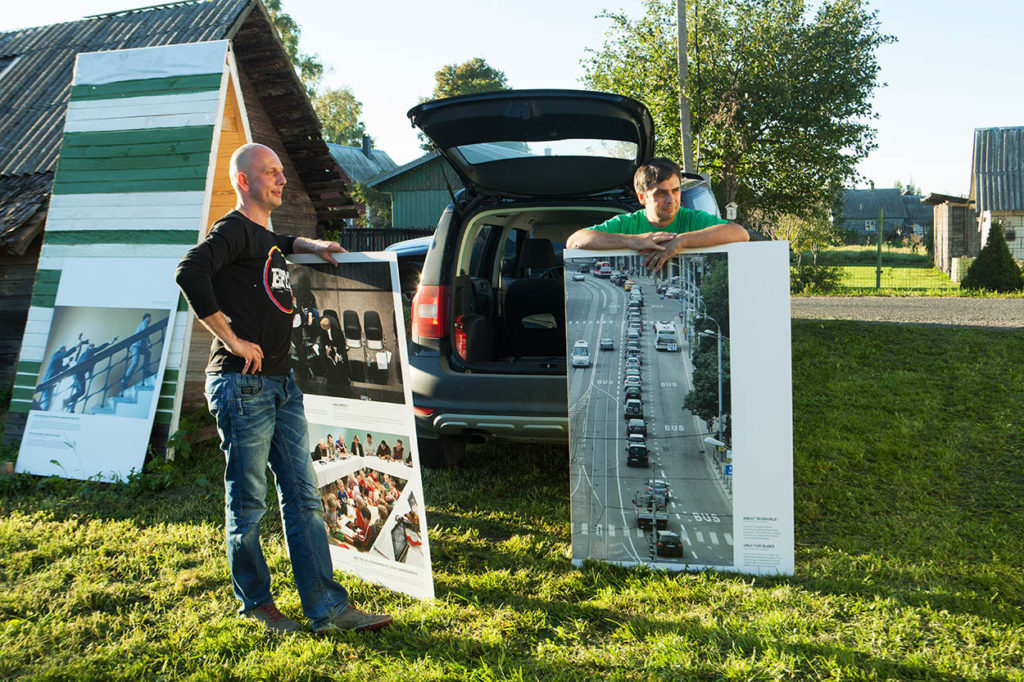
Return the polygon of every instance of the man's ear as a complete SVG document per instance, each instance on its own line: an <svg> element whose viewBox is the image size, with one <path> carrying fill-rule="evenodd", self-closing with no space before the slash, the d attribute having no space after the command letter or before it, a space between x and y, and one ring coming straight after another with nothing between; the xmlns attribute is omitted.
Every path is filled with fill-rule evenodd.
<svg viewBox="0 0 1024 682"><path fill-rule="evenodd" d="M237 186L244 191L248 191L249 185L247 173L243 171L239 171L236 177Z"/></svg>

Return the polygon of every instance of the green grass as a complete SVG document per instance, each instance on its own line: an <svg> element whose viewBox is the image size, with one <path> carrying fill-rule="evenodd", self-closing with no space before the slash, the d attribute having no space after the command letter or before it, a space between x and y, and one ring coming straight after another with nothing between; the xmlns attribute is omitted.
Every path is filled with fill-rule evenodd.
<svg viewBox="0 0 1024 682"><path fill-rule="evenodd" d="M793 321L794 455L797 558L795 577L765 578L707 572L675 574L589 563L579 570L570 565L568 483L565 451L558 448L498 445L470 448L471 460L455 470L426 472L424 481L437 593L435 602L421 602L345 577L358 604L394 613L396 624L372 637L346 634L318 641L306 635L272 636L236 618L222 548L220 457L210 444L196 449L170 466L155 463L132 483L117 486L22 477L0 479L0 678L27 678L459 680L536 679L1024 679L1024 504L1024 362L1024 338L1013 332L833 322ZM301 613L282 547L280 522L271 510L263 530L280 606L292 616Z"/></svg>
<svg viewBox="0 0 1024 682"><path fill-rule="evenodd" d="M877 261L877 246L865 246L850 245L833 247L818 253L817 263L821 265L874 265ZM913 248L914 247L893 246L886 244L882 248L883 263L892 266L912 266L916 265L928 267L932 266L932 258L923 247ZM804 252L802 256L804 262L813 262L815 256L810 252Z"/></svg>
<svg viewBox="0 0 1024 682"><path fill-rule="evenodd" d="M914 289L937 290L960 290L959 284L951 281L949 277L939 270L929 265L924 266L882 266L881 287L885 289ZM867 288L874 289L876 285L876 265L847 265L840 267L843 274L843 287L848 288Z"/></svg>

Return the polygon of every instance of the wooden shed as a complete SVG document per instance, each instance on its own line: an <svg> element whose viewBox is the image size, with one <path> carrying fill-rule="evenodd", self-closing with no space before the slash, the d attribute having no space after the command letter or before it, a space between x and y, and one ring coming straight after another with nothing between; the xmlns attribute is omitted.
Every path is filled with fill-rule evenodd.
<svg viewBox="0 0 1024 682"><path fill-rule="evenodd" d="M220 125L222 150L216 164L216 178L205 225L197 226L203 231L236 203L226 174L227 156L235 144L244 142L243 128L249 128L253 140L274 148L280 154L288 181L284 205L273 214L275 231L315 237L327 226L353 216L355 207L320 134L320 124L263 5L257 0L212 0L171 4L101 15L63 24L0 33L0 112L0 139L5 140L0 152L0 281L4 295L0 352L0 382L12 378L34 286L46 288L36 277L41 239L46 223L71 88L72 70L78 53L230 39L237 63L242 105L226 108ZM211 338L197 324L188 351L188 374L184 377L186 406L202 402L202 373ZM19 439L27 407L16 398L11 404L5 440ZM158 413L155 433L159 442L171 421L166 413Z"/></svg>

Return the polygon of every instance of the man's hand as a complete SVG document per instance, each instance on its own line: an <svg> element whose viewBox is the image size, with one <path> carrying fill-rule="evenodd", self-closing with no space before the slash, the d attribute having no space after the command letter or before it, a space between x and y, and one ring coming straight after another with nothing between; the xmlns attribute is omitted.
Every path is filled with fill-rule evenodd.
<svg viewBox="0 0 1024 682"><path fill-rule="evenodd" d="M255 375L261 371L262 365L263 353L261 347L257 344L236 337L230 342L226 342L225 345L230 352L235 355L245 359L245 364L243 368L242 374L250 373Z"/></svg>
<svg viewBox="0 0 1024 682"><path fill-rule="evenodd" d="M651 253L660 252L665 250L664 244L674 239L677 236L673 233L657 231L632 236L630 248L641 253Z"/></svg>
<svg viewBox="0 0 1024 682"><path fill-rule="evenodd" d="M333 254L348 252L341 245L336 242L324 240L319 240L302 237L298 237L293 244L293 249L294 253L305 253L318 255L322 260L336 266L338 264Z"/></svg>
<svg viewBox="0 0 1024 682"><path fill-rule="evenodd" d="M641 251L641 255L645 255L642 266L653 272L661 270L665 263L679 253L684 249L682 235L669 235L669 239L658 245L658 249Z"/></svg>
<svg viewBox="0 0 1024 682"><path fill-rule="evenodd" d="M239 338L234 332L228 320L220 310L208 316L199 320L213 335L217 337L232 354L245 359L245 363L242 374L250 373L255 374L261 371L262 367L263 352L258 344Z"/></svg>

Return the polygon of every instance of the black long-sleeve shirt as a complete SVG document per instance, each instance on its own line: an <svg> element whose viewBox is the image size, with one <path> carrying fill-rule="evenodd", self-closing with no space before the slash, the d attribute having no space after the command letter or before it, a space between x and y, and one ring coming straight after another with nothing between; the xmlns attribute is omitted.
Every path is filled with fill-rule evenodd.
<svg viewBox="0 0 1024 682"><path fill-rule="evenodd" d="M289 347L292 324L293 300L284 256L293 252L294 237L275 234L236 211L232 211L214 225L206 239L188 252L177 267L176 280L191 308L200 320L220 310L227 317L235 334L240 338L260 345L263 355L261 375L286 375L289 371ZM241 372L245 364L244 359L232 354L216 336L211 347L206 373Z"/></svg>

